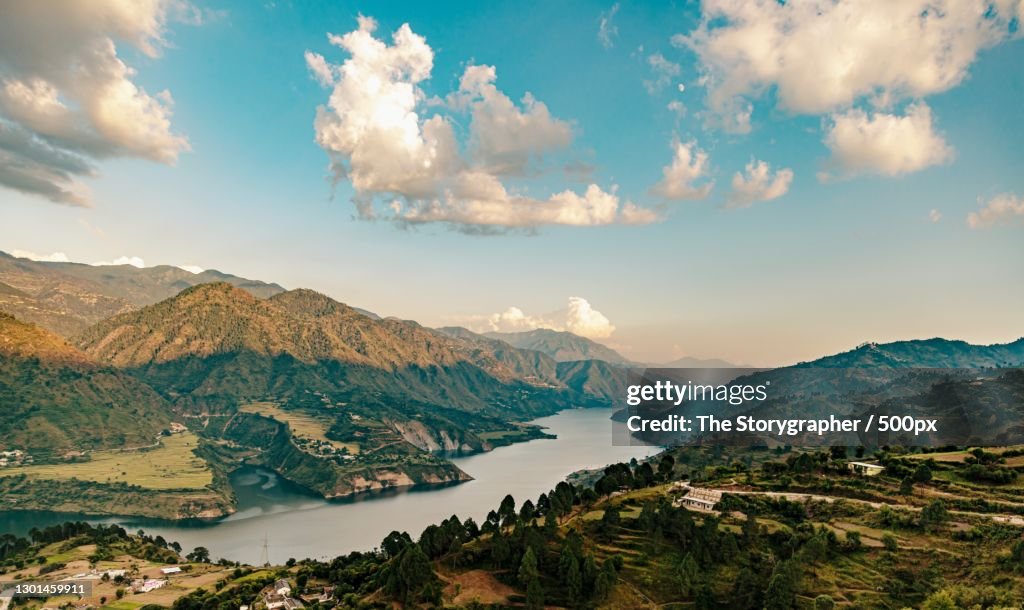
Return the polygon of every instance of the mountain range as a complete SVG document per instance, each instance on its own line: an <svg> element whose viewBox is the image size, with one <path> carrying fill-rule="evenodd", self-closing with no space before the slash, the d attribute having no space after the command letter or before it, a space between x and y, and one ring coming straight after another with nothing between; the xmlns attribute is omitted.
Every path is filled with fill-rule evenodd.
<svg viewBox="0 0 1024 610"><path fill-rule="evenodd" d="M197 274L167 266L143 269L29 261L0 255L0 318L0 448L26 451L43 464L87 460L96 452L152 447L168 427L196 434L198 446L188 452L214 474L210 489L162 490L152 516L215 515L231 509L227 474L243 463L261 465L328 498L388 487L459 481L468 478L441 452L472 452L545 435L526 421L567 408L618 405L636 365L610 348L570 333L544 329L518 333L476 333L461 327L427 328L413 321L381 317L307 289L285 290L281 286L212 271ZM854 350L786 368L742 374L789 388L770 407L800 408L813 398L829 409L904 398L917 405L939 380L915 368L992 368L1024 365L1024 341L986 347L941 339L861 345ZM91 511L111 513L129 491L136 510L147 511L146 487L78 481L74 494L92 494ZM1017 393L1016 378L986 387L986 413L998 414L998 400ZM686 359L652 368L729 368L729 362ZM17 471L0 472L0 490L16 489ZM68 494L54 485L51 495L66 505ZM821 369L837 371L823 378Z"/></svg>
<svg viewBox="0 0 1024 610"><path fill-rule="evenodd" d="M141 268L128 265L108 265L98 266L67 262L48 262L19 258L0 251L0 311L5 311L24 321L35 323L62 336L70 337L105 318L152 304L175 295L187 287L213 282L226 282L244 289L259 297L268 297L284 291L281 286L210 270L194 273L169 265Z"/></svg>
<svg viewBox="0 0 1024 610"><path fill-rule="evenodd" d="M588 360L599 360L613 364L628 365L633 364L616 351L593 340L567 332L541 328L523 332L488 332L485 336L503 341L517 348L542 352L560 362Z"/></svg>

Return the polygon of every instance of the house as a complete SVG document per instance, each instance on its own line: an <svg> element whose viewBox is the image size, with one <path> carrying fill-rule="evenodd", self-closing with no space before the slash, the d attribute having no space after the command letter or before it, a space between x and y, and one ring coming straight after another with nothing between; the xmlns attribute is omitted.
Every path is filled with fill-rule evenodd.
<svg viewBox="0 0 1024 610"><path fill-rule="evenodd" d="M265 595L263 600L267 610L275 610L284 607L287 598L284 596L275 592Z"/></svg>
<svg viewBox="0 0 1024 610"><path fill-rule="evenodd" d="M850 471L863 476L876 476L885 470L884 466L863 462L855 462L848 462L848 468Z"/></svg>
<svg viewBox="0 0 1024 610"><path fill-rule="evenodd" d="M334 600L334 587L330 586L325 586L319 596L317 601L321 603L325 603Z"/></svg>
<svg viewBox="0 0 1024 610"><path fill-rule="evenodd" d="M273 586L274 591L279 595L283 597L288 597L291 593L292 590L287 580L283 579L278 579Z"/></svg>
<svg viewBox="0 0 1024 610"><path fill-rule="evenodd" d="M146 593L161 588L167 584L167 579L147 579L143 581L142 585L134 589L136 593Z"/></svg>
<svg viewBox="0 0 1024 610"><path fill-rule="evenodd" d="M169 567L161 568L161 572L165 575L176 574L182 572L181 568L178 566L171 566Z"/></svg>
<svg viewBox="0 0 1024 610"><path fill-rule="evenodd" d="M286 598L284 608L286 610L300 610L304 609L304 605L300 600L292 598Z"/></svg>
<svg viewBox="0 0 1024 610"><path fill-rule="evenodd" d="M721 500L722 492L718 490L691 487L688 483L677 484L672 489L686 492L686 494L678 498L674 501L674 505L685 507L688 509L703 512L713 512L716 506Z"/></svg>

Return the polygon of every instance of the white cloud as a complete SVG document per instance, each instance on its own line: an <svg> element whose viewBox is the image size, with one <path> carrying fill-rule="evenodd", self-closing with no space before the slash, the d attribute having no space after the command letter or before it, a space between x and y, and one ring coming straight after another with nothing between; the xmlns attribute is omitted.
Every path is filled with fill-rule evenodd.
<svg viewBox="0 0 1024 610"><path fill-rule="evenodd" d="M670 84L673 79L678 77L681 73L681 68L679 64L669 61L660 53L655 53L647 57L648 66L653 75L653 79L644 80L644 86L650 95L652 95L660 91Z"/></svg>
<svg viewBox="0 0 1024 610"><path fill-rule="evenodd" d="M669 200L698 200L706 198L709 194L713 186L713 182L706 181L699 185L695 183L706 180L708 169L708 156L706 152L698 148L695 141L684 143L677 140L672 144L673 152L673 161L662 169L663 177L652 189L652 193Z"/></svg>
<svg viewBox="0 0 1024 610"><path fill-rule="evenodd" d="M38 254L30 251L15 249L10 252L12 257L29 259L34 261L47 262L70 262L69 257L63 252L55 252L48 254Z"/></svg>
<svg viewBox="0 0 1024 610"><path fill-rule="evenodd" d="M104 261L89 263L93 266L116 266L129 265L138 268L145 268L145 260L136 256L122 256L110 261Z"/></svg>
<svg viewBox="0 0 1024 610"><path fill-rule="evenodd" d="M904 116L879 112L869 115L858 108L833 117L825 141L832 154L830 163L846 176L864 173L874 173L893 176L919 171L930 166L945 163L953 158L953 150L934 128L930 109L925 103L917 103L908 107Z"/></svg>
<svg viewBox="0 0 1024 610"><path fill-rule="evenodd" d="M992 227L996 225L1011 223L1015 217L1024 221L1024 199L1020 198L1014 194L1005 193L996 196L984 203L979 199L980 210L968 213L967 220L968 226L973 229L980 229Z"/></svg>
<svg viewBox="0 0 1024 610"><path fill-rule="evenodd" d="M317 53L307 50L304 55L307 66L311 73L322 86L329 87L333 85L335 81L335 76L333 67L328 64L323 56Z"/></svg>
<svg viewBox="0 0 1024 610"><path fill-rule="evenodd" d="M89 195L77 179L95 175L94 161L112 157L138 157L172 165L189 146L186 138L172 132L170 121L173 101L168 91L150 94L134 82L135 71L118 55L115 40L133 46L148 58L156 58L164 45L165 24L173 18L191 20L194 13L183 0L150 0L146 2L126 2L114 0L68 0L55 11L53 4L42 2L18 2L7 5L0 26L0 185L69 205L89 205Z"/></svg>
<svg viewBox="0 0 1024 610"><path fill-rule="evenodd" d="M189 272L193 274L199 274L204 272L204 268L194 265L177 265L177 267L181 269Z"/></svg>
<svg viewBox="0 0 1024 610"><path fill-rule="evenodd" d="M457 106L468 107L471 113L470 142L473 147L471 153L477 164L496 174L512 174L521 172L531 158L568 147L572 139L572 130L567 122L552 117L546 105L527 93L522 100L523 110L519 109L510 98L497 89L495 83L497 76L494 66L471 65L467 67L461 79L458 92L451 97Z"/></svg>
<svg viewBox="0 0 1024 610"><path fill-rule="evenodd" d="M748 207L758 201L766 201L779 198L787 192L794 175L791 169L786 168L777 170L773 177L769 164L764 161L753 160L745 166L745 173L736 172L732 179L732 191L729 197L727 207Z"/></svg>
<svg viewBox="0 0 1024 610"><path fill-rule="evenodd" d="M607 317L595 309L585 298L573 296L568 298L566 308L549 314L535 315L526 314L522 309L512 306L502 312L488 315L472 316L461 321L477 332L517 332L533 330L542 328L560 331L567 331L587 338L596 339L608 338L616 329Z"/></svg>
<svg viewBox="0 0 1024 610"><path fill-rule="evenodd" d="M451 119L441 114L425 114L444 102L427 97L419 85L431 75L434 54L427 42L406 24L393 33L391 45L374 37L377 24L372 18L360 17L358 29L343 35L329 35L330 42L348 52L349 56L339 67L313 60L315 74L331 73L333 81L328 105L319 107L315 124L317 142L329 155L335 180L349 180L355 191L354 203L361 218L384 218L401 224L446 223L463 231L490 232L511 228L530 229L545 225L586 226L651 221L656 215L642 213L633 203L620 201L614 190L590 184L583 193L567 190L543 198L510 191L502 181L503 176L522 173L528 163L569 145L573 134L568 123L552 116L546 105L527 93L519 106L497 88L495 67L470 65L462 76L458 90L446 97L451 112L468 112L471 117L466 153L462 154Z"/></svg>
<svg viewBox="0 0 1024 610"><path fill-rule="evenodd" d="M601 14L597 36L599 41L604 48L608 49L614 47L614 40L618 35L618 28L614 23L614 19L620 8L619 3L615 3L608 12Z"/></svg>
<svg viewBox="0 0 1024 610"><path fill-rule="evenodd" d="M570 297L569 300L566 327L568 331L581 336L594 339L599 338L607 338L614 332L615 328L606 316L594 309L587 300L581 297Z"/></svg>
<svg viewBox="0 0 1024 610"><path fill-rule="evenodd" d="M797 113L820 114L844 108L863 98L882 103L925 96L950 89L963 81L979 52L1011 37L1014 19L1020 20L1022 9L1019 0L988 2L980 0L865 0L805 2L779 2L775 0L707 0L702 3L703 23L688 35L675 35L673 42L696 51L708 85L708 106L722 118L726 128L743 129L733 119L749 100L772 91L780 106Z"/></svg>
<svg viewBox="0 0 1024 610"><path fill-rule="evenodd" d="M940 222L942 218L942 214L939 210L935 209L930 209L928 216L930 222L935 223Z"/></svg>

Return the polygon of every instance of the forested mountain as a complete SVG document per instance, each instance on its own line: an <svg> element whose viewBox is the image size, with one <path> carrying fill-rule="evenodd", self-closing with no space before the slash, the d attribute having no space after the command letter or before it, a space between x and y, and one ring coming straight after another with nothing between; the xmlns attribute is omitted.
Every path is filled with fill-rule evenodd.
<svg viewBox="0 0 1024 610"><path fill-rule="evenodd" d="M585 360L599 360L614 364L630 364L630 362L616 351L593 340L568 332L541 328L522 332L496 332L484 333L487 337L500 340L518 348L539 351L561 362Z"/></svg>
<svg viewBox="0 0 1024 610"><path fill-rule="evenodd" d="M424 328L415 323L393 319L376 320L311 290L294 290L260 300L245 291L223 283L197 286L161 303L107 319L75 338L81 349L103 361L129 370L161 391L174 396L188 396L193 402L214 405L270 397L290 398L308 391L324 392L349 399L372 395L424 402L465 411L516 416L550 412L588 398L571 391L558 379L555 363L533 352L515 350L497 342L488 344L456 339Z"/></svg>
<svg viewBox="0 0 1024 610"><path fill-rule="evenodd" d="M108 317L154 303L174 295L187 287L210 282L226 282L240 287L259 297L266 297L284 291L280 286L209 270L196 274L168 265L140 268L129 265L99 266L67 262L44 262L14 257L0 251L0 310L64 336L69 337Z"/></svg>
<svg viewBox="0 0 1024 610"><path fill-rule="evenodd" d="M0 313L0 406L0 448L7 450L19 449L39 458L59 456L68 452L110 448L126 448L152 445L158 435L170 422L169 405L154 391L134 378L108 365L102 364L50 332Z"/></svg>
<svg viewBox="0 0 1024 610"><path fill-rule="evenodd" d="M975 345L963 341L938 338L924 340L901 341L886 343L865 343L850 351L817 359L797 366L818 367L946 368L978 368L1024 366L1024 337L1007 344Z"/></svg>

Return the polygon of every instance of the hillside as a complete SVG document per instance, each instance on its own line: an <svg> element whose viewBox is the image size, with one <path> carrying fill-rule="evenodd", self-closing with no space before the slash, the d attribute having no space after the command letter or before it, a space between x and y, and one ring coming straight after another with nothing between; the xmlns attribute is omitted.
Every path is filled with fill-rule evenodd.
<svg viewBox="0 0 1024 610"><path fill-rule="evenodd" d="M852 350L797 365L808 367L830 367L834 368L849 367L917 368L982 368L1019 366L1024 365L1024 338L1005 344L979 345L970 344L964 341L934 338L925 340L915 340L884 343L865 343Z"/></svg>
<svg viewBox="0 0 1024 610"><path fill-rule="evenodd" d="M587 360L600 360L614 364L631 364L628 360L612 349L592 340L569 332L546 329L537 329L529 331L504 333L500 332L485 332L484 336L503 341L515 347L542 352L560 362Z"/></svg>
<svg viewBox="0 0 1024 610"><path fill-rule="evenodd" d="M102 321L75 338L79 347L91 357L120 369L159 391L187 423L210 442L213 460L227 471L240 461L263 464L291 480L330 498L378 488L466 480L466 475L433 451L473 452L545 435L542 430L523 421L569 407L608 405L612 398L608 389L590 378L609 366L601 362L570 373L570 385L562 381L560 365L543 354L482 337L453 337L406 320L371 318L346 305L309 290L293 290L262 299L224 282L188 288L170 299Z"/></svg>
<svg viewBox="0 0 1024 610"><path fill-rule="evenodd" d="M159 434L170 422L169 406L157 393L127 374L102 364L50 332L0 313L0 402L4 407L0 415L0 446L5 450L19 449L45 461L70 451L139 447L152 445Z"/></svg>
<svg viewBox="0 0 1024 610"><path fill-rule="evenodd" d="M692 416L714 412L720 416L733 417L741 414L765 419L820 417L874 414L916 415L923 418L940 418L940 432L901 442L941 445L992 440L1004 434L1000 442L1024 442L1024 431L1018 423L1024 415L1021 411L1021 376L1017 368L1024 366L1024 339L1005 344L973 345L959 340L930 339L881 344L867 343L852 350L787 367L745 374L735 379L734 384L770 385L767 401L741 405L729 405L705 401L689 401L677 406L648 403L639 408L644 414L674 414ZM663 434L645 434L647 441L674 444L693 441L691 435ZM847 445L892 443L896 438L866 438L850 432L844 440ZM788 442L819 444L814 435L788 438Z"/></svg>
<svg viewBox="0 0 1024 610"><path fill-rule="evenodd" d="M551 412L571 398L556 377L556 369L529 353L518 359L441 335L411 322L392 319L374 320L343 304L309 290L293 290L264 300L224 283L193 287L161 303L103 321L76 338L77 345L98 359L128 370L170 395L187 395L198 404L223 404L266 397L293 398L308 391L326 392L343 399L386 395L402 401L415 400L464 411L511 415Z"/></svg>
<svg viewBox="0 0 1024 610"><path fill-rule="evenodd" d="M130 265L110 266L96 266L74 263L43 262L14 257L0 251L0 309L21 319L37 324L62 336L69 337L108 317L152 304L176 294L187 287L210 282L226 282L240 287L259 297L267 297L285 290L279 286L209 270L196 274L171 266L139 268Z"/></svg>

